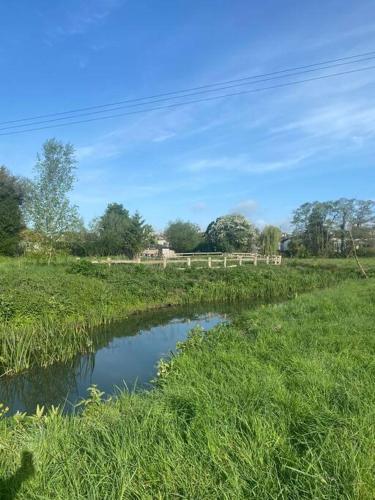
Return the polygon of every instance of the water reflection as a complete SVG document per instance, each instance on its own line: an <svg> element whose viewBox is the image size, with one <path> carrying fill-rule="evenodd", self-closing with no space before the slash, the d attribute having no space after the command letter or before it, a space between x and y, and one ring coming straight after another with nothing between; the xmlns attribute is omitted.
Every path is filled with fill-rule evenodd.
<svg viewBox="0 0 375 500"><path fill-rule="evenodd" d="M34 368L23 374L13 377L0 377L0 401L10 407L10 414L20 411L34 412L37 404L48 406L64 405L64 411L69 412L78 401L87 396L87 388L95 383L107 394L112 394L115 387L124 387L124 383L129 389L147 386L155 375L157 362L162 357L168 356L175 348L176 342L184 340L191 329L199 324L208 329L225 320L228 313L233 312L233 306L223 305L216 307L210 306L207 312L207 306L188 308L171 308L160 311L143 313L98 329L92 332L93 353L76 356L68 362L54 364L45 368Z"/></svg>

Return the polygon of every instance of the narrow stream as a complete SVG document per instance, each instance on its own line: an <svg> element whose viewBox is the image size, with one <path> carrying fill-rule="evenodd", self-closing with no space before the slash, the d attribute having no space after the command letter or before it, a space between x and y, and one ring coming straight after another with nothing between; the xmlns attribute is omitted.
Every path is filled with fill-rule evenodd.
<svg viewBox="0 0 375 500"><path fill-rule="evenodd" d="M0 401L10 408L9 416L18 411L34 414L37 404L47 407L60 405L67 413L72 412L79 401L86 397L88 387L95 384L107 395L113 394L120 389L126 387L131 390L150 387L150 381L156 376L156 367L159 360L168 356L175 351L177 342L186 339L188 333L193 327L200 325L207 330L218 324L228 320L228 315L243 308L238 305L214 305L183 307L176 307L134 315L127 319L93 331L94 353L78 355L66 363L56 363L45 368L35 368L17 376L0 378Z"/></svg>

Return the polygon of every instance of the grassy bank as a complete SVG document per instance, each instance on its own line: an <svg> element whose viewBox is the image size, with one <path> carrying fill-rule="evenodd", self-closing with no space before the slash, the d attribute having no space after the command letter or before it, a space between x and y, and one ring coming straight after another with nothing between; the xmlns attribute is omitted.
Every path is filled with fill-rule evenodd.
<svg viewBox="0 0 375 500"><path fill-rule="evenodd" d="M0 287L0 371L9 373L21 371L35 364L46 365L59 360L67 359L79 351L89 351L92 345L90 327L124 317L133 312L164 305L217 301L260 300L264 301L293 297L295 293L335 284L349 277L357 276L358 272L353 264L349 267L337 266L327 271L317 267L294 263L294 266L246 266L230 269L201 269L179 270L171 267L165 270L139 266L96 266L87 262L67 262L48 266L34 263L23 259L8 259L0 263L1 282Z"/></svg>
<svg viewBox="0 0 375 500"><path fill-rule="evenodd" d="M0 467L3 489L21 487L19 498L35 499L46 498L102 499L137 498L201 498L370 499L375 497L375 392L375 339L374 334L375 280L344 283L335 288L304 295L284 304L261 307L242 316L234 325L218 327L206 335L196 332L186 344L171 365L165 366L159 389L145 394L122 394L116 402L98 403L94 395L82 417L62 417L54 413L44 417L0 419ZM21 451L28 453L20 470Z"/></svg>

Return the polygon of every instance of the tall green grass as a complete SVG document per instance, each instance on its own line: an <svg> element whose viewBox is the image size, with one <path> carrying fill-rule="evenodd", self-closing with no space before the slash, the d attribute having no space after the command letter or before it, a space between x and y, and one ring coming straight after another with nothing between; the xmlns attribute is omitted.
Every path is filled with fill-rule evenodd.
<svg viewBox="0 0 375 500"><path fill-rule="evenodd" d="M35 474L21 485L18 498L131 499L177 498L232 499L373 499L375 495L375 392L375 338L374 333L375 279L344 283L330 290L316 291L283 304L265 306L244 314L232 326L221 325L205 335L197 329L182 347L180 355L171 359L154 391L141 394L121 394L117 400L106 403L98 403L98 392L94 391L83 415L66 417L54 413L46 416L20 417L0 420L0 469L4 487L11 491L12 477L19 467L22 450L33 454Z"/></svg>
<svg viewBox="0 0 375 500"><path fill-rule="evenodd" d="M348 268L338 267L328 271L316 267L264 266L255 267L250 265L228 269L199 269L179 270L172 267L165 270L139 266L97 266L85 261L61 262L49 266L25 259L5 259L0 265L1 278L0 287L0 372L11 373L19 372L35 364L46 365L61 360L67 360L79 351L84 352L92 347L91 332L92 327L117 319L125 317L133 312L161 306L219 301L266 301L293 297L296 293L335 284L347 278L357 276L356 267Z"/></svg>

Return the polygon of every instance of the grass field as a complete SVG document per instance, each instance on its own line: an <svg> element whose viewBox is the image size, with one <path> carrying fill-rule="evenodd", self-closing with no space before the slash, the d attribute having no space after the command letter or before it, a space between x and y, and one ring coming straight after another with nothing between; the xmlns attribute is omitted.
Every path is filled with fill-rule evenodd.
<svg viewBox="0 0 375 500"><path fill-rule="evenodd" d="M50 266L36 263L27 259L3 259L0 263L0 372L19 372L35 364L46 365L56 361L67 359L79 351L86 352L92 347L90 327L127 316L135 311L174 304L211 302L216 301L263 301L278 300L292 297L297 293L335 284L345 279L359 275L353 261L329 261L325 262L293 261L282 266L248 265L231 269L199 269L179 270L171 266L164 270L140 266L101 266L82 261L66 260ZM370 273L375 274L375 260L368 262Z"/></svg>
<svg viewBox="0 0 375 500"><path fill-rule="evenodd" d="M98 403L98 395L93 394L82 416L61 417L58 413L41 416L0 419L0 487L4 492L19 489L19 498L32 499L120 499L188 498L263 499L373 499L375 495L375 356L374 316L375 306L375 279L348 281L328 290L319 290L303 295L283 304L265 306L244 314L232 325L219 327L206 334L196 330L169 365L164 366L164 374L155 390L144 394L121 394L117 400L107 403Z"/></svg>

